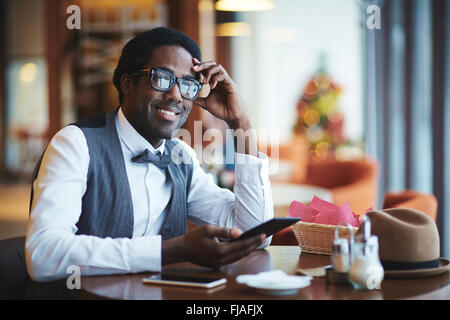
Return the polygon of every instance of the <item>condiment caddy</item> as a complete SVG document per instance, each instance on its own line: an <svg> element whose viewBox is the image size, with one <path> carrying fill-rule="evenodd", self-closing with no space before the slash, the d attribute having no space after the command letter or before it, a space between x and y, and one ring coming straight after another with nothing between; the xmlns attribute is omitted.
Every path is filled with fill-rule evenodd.
<svg viewBox="0 0 450 320"><path fill-rule="evenodd" d="M332 265L326 268L327 283L334 284L351 285L358 290L366 290L379 289L384 276L384 270L381 264L378 253L378 237L371 234L371 230L370 219L365 215L359 231L356 240L350 228L350 239L338 238L337 228L335 232L335 238L333 243L331 259Z"/></svg>

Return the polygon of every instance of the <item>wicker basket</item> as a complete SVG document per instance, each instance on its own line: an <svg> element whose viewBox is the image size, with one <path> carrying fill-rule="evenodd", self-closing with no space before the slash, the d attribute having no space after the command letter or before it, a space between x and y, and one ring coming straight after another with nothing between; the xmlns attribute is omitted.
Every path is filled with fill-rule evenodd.
<svg viewBox="0 0 450 320"><path fill-rule="evenodd" d="M331 255L332 246L335 236L335 231L338 227L338 234L340 238L346 238L350 240L351 233L351 229L355 235L358 228L354 227L339 226L333 225L327 225L314 223L302 222L301 221L291 226L302 252L318 254Z"/></svg>

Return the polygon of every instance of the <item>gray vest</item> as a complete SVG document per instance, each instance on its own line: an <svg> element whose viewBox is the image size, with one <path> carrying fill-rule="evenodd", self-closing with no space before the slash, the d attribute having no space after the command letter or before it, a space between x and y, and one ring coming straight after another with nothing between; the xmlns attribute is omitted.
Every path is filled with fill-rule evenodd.
<svg viewBox="0 0 450 320"><path fill-rule="evenodd" d="M117 110L99 114L73 124L80 128L85 136L89 151L90 160L87 177L87 188L82 200L82 211L77 226L77 234L94 235L103 238L107 237L116 238L126 237L131 238L133 234L134 214L131 193L119 137L115 125L115 117ZM166 208L166 214L160 232L163 240L186 234L187 228L187 199L191 184L193 167L191 161L184 161L179 164L171 162L166 169L166 178L172 180L173 190L168 204ZM177 142L170 140L166 140L164 154L172 155L172 150L177 146ZM32 181L37 177L42 159L42 155L34 170ZM178 155L184 159L188 159L187 155L182 154L182 148L177 148ZM30 204L30 210L33 197L33 188L32 186Z"/></svg>

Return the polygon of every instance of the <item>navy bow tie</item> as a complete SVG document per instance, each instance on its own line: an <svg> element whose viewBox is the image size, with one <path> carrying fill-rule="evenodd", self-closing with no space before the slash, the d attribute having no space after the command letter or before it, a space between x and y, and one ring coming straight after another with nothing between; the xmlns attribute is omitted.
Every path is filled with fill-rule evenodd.
<svg viewBox="0 0 450 320"><path fill-rule="evenodd" d="M133 162L142 163L152 163L159 167L160 168L165 168L170 164L171 160L171 156L169 155L161 155L159 151L156 155L151 153L147 148L146 150L139 154L140 155L135 156L131 159Z"/></svg>

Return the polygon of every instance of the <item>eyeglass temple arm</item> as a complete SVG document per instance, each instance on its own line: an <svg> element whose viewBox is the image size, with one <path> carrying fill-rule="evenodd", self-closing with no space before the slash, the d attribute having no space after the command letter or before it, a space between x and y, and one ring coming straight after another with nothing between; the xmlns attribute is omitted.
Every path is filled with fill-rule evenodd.
<svg viewBox="0 0 450 320"><path fill-rule="evenodd" d="M139 75L146 74L152 71L152 69L150 68L144 68L146 69L142 69L136 72L131 73L131 75Z"/></svg>

